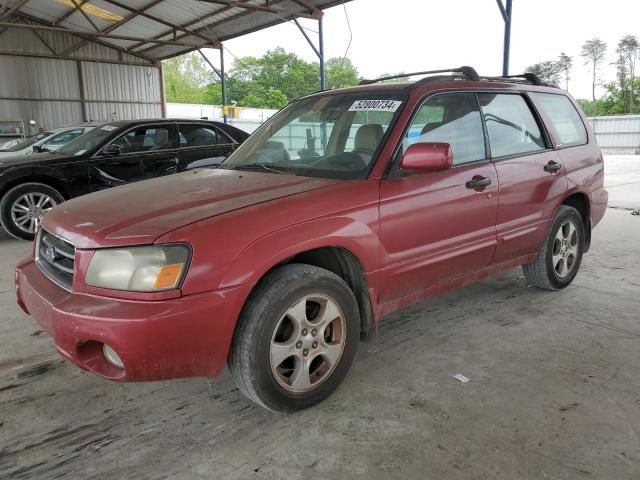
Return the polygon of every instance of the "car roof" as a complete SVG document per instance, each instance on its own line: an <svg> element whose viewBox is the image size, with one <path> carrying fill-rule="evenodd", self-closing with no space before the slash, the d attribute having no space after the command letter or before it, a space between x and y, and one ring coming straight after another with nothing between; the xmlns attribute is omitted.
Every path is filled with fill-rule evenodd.
<svg viewBox="0 0 640 480"><path fill-rule="evenodd" d="M361 94L369 92L374 93L397 93L418 91L422 93L443 89L488 90L525 91L544 92L566 94L566 92L553 85L545 84L529 73L524 76L502 77L480 77L472 79L459 75L439 75L427 76L416 81L394 82L386 82L364 80L360 85L338 89L315 92L309 96L333 95L343 93L350 93Z"/></svg>
<svg viewBox="0 0 640 480"><path fill-rule="evenodd" d="M207 120L195 118L147 118L149 119L129 120L122 120L104 123L103 125L109 124L121 128L132 127L138 125L143 125L151 123L178 123L176 122L184 123L188 123L193 122L211 124L220 125L223 123L217 121Z"/></svg>

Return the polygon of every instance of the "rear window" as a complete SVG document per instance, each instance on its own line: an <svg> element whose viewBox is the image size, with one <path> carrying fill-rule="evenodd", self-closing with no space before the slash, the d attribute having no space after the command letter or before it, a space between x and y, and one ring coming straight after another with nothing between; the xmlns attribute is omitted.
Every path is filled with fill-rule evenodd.
<svg viewBox="0 0 640 480"><path fill-rule="evenodd" d="M545 149L545 143L540 129L531 110L522 96L517 94L506 94L482 93L478 95L488 133L492 157L499 157L531 153Z"/></svg>
<svg viewBox="0 0 640 480"><path fill-rule="evenodd" d="M213 128L208 126L193 124L179 124L180 134L180 147L191 147L208 146L227 143L231 143L228 139Z"/></svg>
<svg viewBox="0 0 640 480"><path fill-rule="evenodd" d="M561 143L560 147L566 147L587 144L587 133L584 125L579 115L571 101L565 95L537 93L531 93L530 95L534 100L539 108L547 115L559 137Z"/></svg>

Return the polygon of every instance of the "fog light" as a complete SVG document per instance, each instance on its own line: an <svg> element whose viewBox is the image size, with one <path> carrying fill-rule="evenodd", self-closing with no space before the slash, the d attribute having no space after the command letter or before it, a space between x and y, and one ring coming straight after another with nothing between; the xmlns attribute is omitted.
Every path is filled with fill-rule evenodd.
<svg viewBox="0 0 640 480"><path fill-rule="evenodd" d="M124 369L124 364L122 360L118 354L107 344L103 344L103 353L106 359L113 365L119 368Z"/></svg>

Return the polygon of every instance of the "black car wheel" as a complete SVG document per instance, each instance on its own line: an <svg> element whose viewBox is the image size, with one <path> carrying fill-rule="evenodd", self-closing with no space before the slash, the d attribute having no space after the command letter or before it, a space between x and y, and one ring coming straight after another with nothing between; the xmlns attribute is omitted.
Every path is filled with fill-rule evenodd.
<svg viewBox="0 0 640 480"><path fill-rule="evenodd" d="M292 264L275 269L260 282L246 304L236 329L228 362L232 374L239 389L253 401L275 412L291 412L315 405L331 394L343 380L353 361L359 340L360 327L358 306L354 294L342 278L325 269L305 264Z"/></svg>
<svg viewBox="0 0 640 480"><path fill-rule="evenodd" d="M64 201L64 197L55 189L45 184L37 183L24 183L14 187L5 194L0 203L0 218L2 225L9 234L18 239L32 240L43 216L55 206Z"/></svg>

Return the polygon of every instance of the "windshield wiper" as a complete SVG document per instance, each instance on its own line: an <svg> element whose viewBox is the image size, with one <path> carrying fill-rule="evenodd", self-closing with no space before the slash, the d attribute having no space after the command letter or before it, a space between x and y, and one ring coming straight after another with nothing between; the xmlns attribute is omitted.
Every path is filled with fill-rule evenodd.
<svg viewBox="0 0 640 480"><path fill-rule="evenodd" d="M245 170L252 171L261 170L265 170L272 173L281 174L295 174L288 169L281 167L281 168L269 166L264 163L257 163L255 164L238 166L233 168L235 170Z"/></svg>

